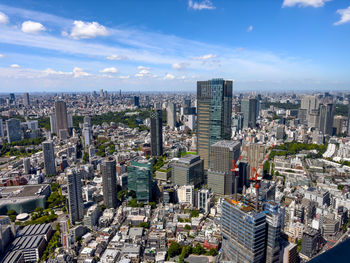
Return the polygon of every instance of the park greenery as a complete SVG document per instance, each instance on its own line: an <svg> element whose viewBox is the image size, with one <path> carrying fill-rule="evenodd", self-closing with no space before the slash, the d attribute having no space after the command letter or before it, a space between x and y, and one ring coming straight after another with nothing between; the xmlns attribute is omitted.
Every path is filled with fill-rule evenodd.
<svg viewBox="0 0 350 263"><path fill-rule="evenodd" d="M43 224L55 221L56 220L58 216L55 214L54 210L50 209L45 209L41 207L37 207L31 215L31 219L25 222L25 225L42 224Z"/></svg>
<svg viewBox="0 0 350 263"><path fill-rule="evenodd" d="M0 146L0 157L9 156L16 156L25 157L30 156L34 153L38 151L38 149L34 149L26 146L35 146L40 144L46 139L43 137L38 137L40 138L32 139L25 139L23 140L10 143L5 142L1 145Z"/></svg>
<svg viewBox="0 0 350 263"><path fill-rule="evenodd" d="M51 183L51 193L47 200L46 201L46 206L49 208L58 208L63 207L63 211L64 210L64 206L66 202L66 198L62 194L60 187L58 183Z"/></svg>
<svg viewBox="0 0 350 263"><path fill-rule="evenodd" d="M17 212L15 210L11 209L12 210L8 210L7 214L9 217L11 222L15 222L16 220Z"/></svg>
<svg viewBox="0 0 350 263"><path fill-rule="evenodd" d="M198 154L195 152L182 152L180 156L181 157L191 154L194 155Z"/></svg>
<svg viewBox="0 0 350 263"><path fill-rule="evenodd" d="M193 247L188 245L186 246L182 246L178 243L176 242L172 242L169 247L168 250L168 257L171 258L178 256L179 256L179 262L184 262L184 259L188 257L190 254L203 255L212 256L216 256L217 254L217 250L215 249L211 249L208 251L202 246L198 243Z"/></svg>
<svg viewBox="0 0 350 263"><path fill-rule="evenodd" d="M323 145L314 144L310 144L297 142L293 141L295 142L285 143L279 146L275 146L269 157L271 159L272 159L276 156L288 156L297 154L302 151L306 151L317 150L318 152L317 156L315 157L321 157L324 152L325 152L327 148L327 144Z"/></svg>
<svg viewBox="0 0 350 263"><path fill-rule="evenodd" d="M61 246L60 239L60 226L58 223L56 226L56 230L52 237L51 238L39 262L46 262L52 254L56 249L57 248Z"/></svg>

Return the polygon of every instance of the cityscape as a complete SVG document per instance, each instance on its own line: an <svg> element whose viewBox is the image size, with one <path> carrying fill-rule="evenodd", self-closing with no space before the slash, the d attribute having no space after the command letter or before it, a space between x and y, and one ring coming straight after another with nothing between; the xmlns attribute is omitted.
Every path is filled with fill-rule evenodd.
<svg viewBox="0 0 350 263"><path fill-rule="evenodd" d="M216 263L221 262L254 263L347 262L350 243L350 81L345 62L326 73L326 66L349 58L350 53L340 55L349 41L350 6L346 1L316 0L275 0L265 5L281 13L270 17L279 20L281 14L301 11L300 17L315 15L329 21L336 18L324 31L342 27L348 38L334 34L334 38L345 40L332 52L333 59L315 59L313 52L306 56L296 49L284 57L247 46L238 51L217 43L206 43L200 31L191 38L163 32L157 18L149 18L150 12L158 13L158 9L173 8L174 14L160 18L168 28L172 27L171 17L182 7L182 27L207 26L207 18L216 12L223 13L233 6L243 10L257 2L193 0L149 2L152 12L144 1L117 2L110 5L110 9L118 8L121 18L130 23L127 17L135 6L135 24L144 20L159 26L158 32L130 26L116 26L106 18L105 26L96 22L103 11L108 18L111 11L87 0L86 7L76 8L77 3L52 3L20 1L16 5L7 0L0 4L0 160L0 263L44 262L49 263L123 263L160 262ZM246 26L236 23L245 27L241 35L253 35L263 23ZM328 40L317 48L317 56L326 51ZM75 10L80 20L67 19ZM94 42L96 38L111 38L103 42ZM56 35L59 21L63 31ZM66 68L78 63L71 72ZM22 63L15 61L22 56ZM248 37L241 42L253 40ZM188 44L188 53L183 50Z"/></svg>

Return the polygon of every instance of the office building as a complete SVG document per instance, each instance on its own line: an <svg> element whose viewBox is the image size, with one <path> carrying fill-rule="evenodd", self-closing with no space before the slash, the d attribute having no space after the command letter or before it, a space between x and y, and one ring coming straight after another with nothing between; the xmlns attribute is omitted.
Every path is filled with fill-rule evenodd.
<svg viewBox="0 0 350 263"><path fill-rule="evenodd" d="M84 125L90 127L92 127L92 120L90 116L85 116L84 119Z"/></svg>
<svg viewBox="0 0 350 263"><path fill-rule="evenodd" d="M258 169L260 164L261 164L264 159L266 152L265 146L264 144L260 144L256 143L254 144L250 144L247 149L247 160L251 168L255 168Z"/></svg>
<svg viewBox="0 0 350 263"><path fill-rule="evenodd" d="M302 247L300 253L310 259L317 254L320 248L321 248L322 238L321 233L317 230L312 228L308 228L303 234L302 239Z"/></svg>
<svg viewBox="0 0 350 263"><path fill-rule="evenodd" d="M31 170L30 158L23 158L23 163L24 173L26 174L30 174Z"/></svg>
<svg viewBox="0 0 350 263"><path fill-rule="evenodd" d="M134 96L134 106L139 107L140 105L139 101L139 97L138 96Z"/></svg>
<svg viewBox="0 0 350 263"><path fill-rule="evenodd" d="M67 116L68 129L73 128L73 117L72 113L68 113Z"/></svg>
<svg viewBox="0 0 350 263"><path fill-rule="evenodd" d="M98 220L100 215L100 209L99 205L95 204L93 206L89 207L88 211L87 209L87 213L84 217L84 225L89 227L93 227L97 225L98 224Z"/></svg>
<svg viewBox="0 0 350 263"><path fill-rule="evenodd" d="M249 200L242 202L229 199L225 199L222 208L222 233L223 239L222 246L224 258L224 261L239 262L265 262L265 255L266 223L266 216L264 212L256 212Z"/></svg>
<svg viewBox="0 0 350 263"><path fill-rule="evenodd" d="M176 123L176 104L172 103L169 103L167 109L167 123L169 127L173 129L174 127L175 129Z"/></svg>
<svg viewBox="0 0 350 263"><path fill-rule="evenodd" d="M155 109L157 110L152 111L150 115L151 123L151 155L154 156L161 156L163 153L163 144L162 123L162 110L161 110Z"/></svg>
<svg viewBox="0 0 350 263"><path fill-rule="evenodd" d="M80 172L73 169L72 170L68 172L67 177L68 199L68 210L70 219L72 224L76 224L74 223L83 219L84 213L84 207L82 193L82 185L81 176Z"/></svg>
<svg viewBox="0 0 350 263"><path fill-rule="evenodd" d="M177 201L181 204L188 204L192 206L194 205L194 199L195 201L194 194L195 194L194 187L193 185L182 185L184 186L180 186L177 190Z"/></svg>
<svg viewBox="0 0 350 263"><path fill-rule="evenodd" d="M217 194L226 195L231 195L234 191L234 174L235 173L231 172L233 160L237 161L240 155L240 143L236 141L231 141L223 140L217 142L210 147L210 166L208 172L208 178L207 182L209 187L213 193Z"/></svg>
<svg viewBox="0 0 350 263"><path fill-rule="evenodd" d="M8 143L10 143L22 140L22 132L20 122L20 120L12 118L13 119L6 120L6 124L7 132Z"/></svg>
<svg viewBox="0 0 350 263"><path fill-rule="evenodd" d="M23 102L24 106L29 106L30 104L30 102L29 93L24 93L23 96Z"/></svg>
<svg viewBox="0 0 350 263"><path fill-rule="evenodd" d="M54 114L50 114L50 129L52 134L57 134L56 118L56 115Z"/></svg>
<svg viewBox="0 0 350 263"><path fill-rule="evenodd" d="M229 140L231 136L232 99L232 81L226 81L222 79L212 79L214 80L202 81L198 81L197 84L197 153L204 161L204 170L208 170L209 166L209 162L210 146L220 140Z"/></svg>
<svg viewBox="0 0 350 263"><path fill-rule="evenodd" d="M244 118L242 113L240 113L236 114L236 115L232 117L232 131L234 132L238 132L242 130L243 126L243 120Z"/></svg>
<svg viewBox="0 0 350 263"><path fill-rule="evenodd" d="M283 140L285 136L285 129L284 125L279 125L278 127L277 125L276 132L276 139L279 140Z"/></svg>
<svg viewBox="0 0 350 263"><path fill-rule="evenodd" d="M3 125L3 121L0 117L0 138L4 137L4 130Z"/></svg>
<svg viewBox="0 0 350 263"><path fill-rule="evenodd" d="M334 112L334 108L333 104L330 103L325 105L321 104L320 106L319 113L319 130L325 135L333 135L333 130Z"/></svg>
<svg viewBox="0 0 350 263"><path fill-rule="evenodd" d="M142 202L148 202L152 201L152 164L149 160L139 157L131 161L130 165L128 168L128 175L127 179L128 189L135 192L137 201Z"/></svg>
<svg viewBox="0 0 350 263"><path fill-rule="evenodd" d="M56 175L56 169L55 158L53 142L49 141L47 142L43 142L42 145L44 161L45 174L48 175Z"/></svg>
<svg viewBox="0 0 350 263"><path fill-rule="evenodd" d="M297 263L298 261L298 255L297 248L297 244L289 243L283 248L283 263Z"/></svg>
<svg viewBox="0 0 350 263"><path fill-rule="evenodd" d="M102 172L103 193L104 205L108 208L116 208L117 204L117 193L116 172L116 162L114 158L112 157L108 157L103 160L101 168Z"/></svg>
<svg viewBox="0 0 350 263"><path fill-rule="evenodd" d="M242 99L241 102L241 111L243 115L243 128L252 128L252 129L256 128L257 115L258 111L257 112L258 107L258 103L257 99L253 98L249 98L251 99Z"/></svg>
<svg viewBox="0 0 350 263"><path fill-rule="evenodd" d="M284 208L281 209L280 205L277 202L270 201L263 204L263 209L266 215L266 225L267 229L266 231L267 235L266 244L266 263L276 263L280 262L281 254L282 250L281 249L281 230L284 224Z"/></svg>
<svg viewBox="0 0 350 263"><path fill-rule="evenodd" d="M86 126L85 126L83 130L84 140L84 145L85 147L89 147L91 145L92 141L92 132L90 127Z"/></svg>
<svg viewBox="0 0 350 263"><path fill-rule="evenodd" d="M203 183L203 161L200 156L196 155L192 155L190 154L182 157L173 163L172 173L173 179L173 183L180 186L187 185L193 185L196 187Z"/></svg>
<svg viewBox="0 0 350 263"><path fill-rule="evenodd" d="M66 135L68 132L68 117L66 103L63 101L56 101L55 104L55 109L56 125L56 129L57 135L59 135L61 139L61 134L63 134L64 133L60 131L66 131Z"/></svg>
<svg viewBox="0 0 350 263"><path fill-rule="evenodd" d="M335 134L337 135L341 135L344 134L344 130L343 127L347 126L345 125L347 121L347 117L338 115L334 117L333 126L335 130ZM345 131L346 133L346 130Z"/></svg>
<svg viewBox="0 0 350 263"><path fill-rule="evenodd" d="M200 189L197 193L197 209L200 211L204 213L209 213L210 211L211 200L210 191L207 189Z"/></svg>

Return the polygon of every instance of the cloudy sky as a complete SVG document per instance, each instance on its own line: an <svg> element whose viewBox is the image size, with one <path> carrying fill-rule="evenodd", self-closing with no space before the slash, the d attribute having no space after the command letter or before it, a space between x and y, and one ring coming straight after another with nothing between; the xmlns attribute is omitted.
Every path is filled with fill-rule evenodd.
<svg viewBox="0 0 350 263"><path fill-rule="evenodd" d="M350 90L350 1L340 0L175 0L82 1L2 0L0 4L0 92L47 91L90 91L102 88L111 91L188 91L195 91L196 81L220 77L234 80L234 90L240 91L289 90Z"/></svg>

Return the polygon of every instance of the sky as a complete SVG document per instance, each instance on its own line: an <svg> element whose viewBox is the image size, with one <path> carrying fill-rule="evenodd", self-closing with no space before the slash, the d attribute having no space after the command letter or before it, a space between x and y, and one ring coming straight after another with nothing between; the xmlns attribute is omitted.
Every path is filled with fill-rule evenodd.
<svg viewBox="0 0 350 263"><path fill-rule="evenodd" d="M103 89L110 91L141 91L192 92L196 90L196 81L217 78L234 80L234 91L308 91L350 91L350 0L166 0L118 0L112 1L72 0L1 0L0 5L0 92L79 92Z"/></svg>

